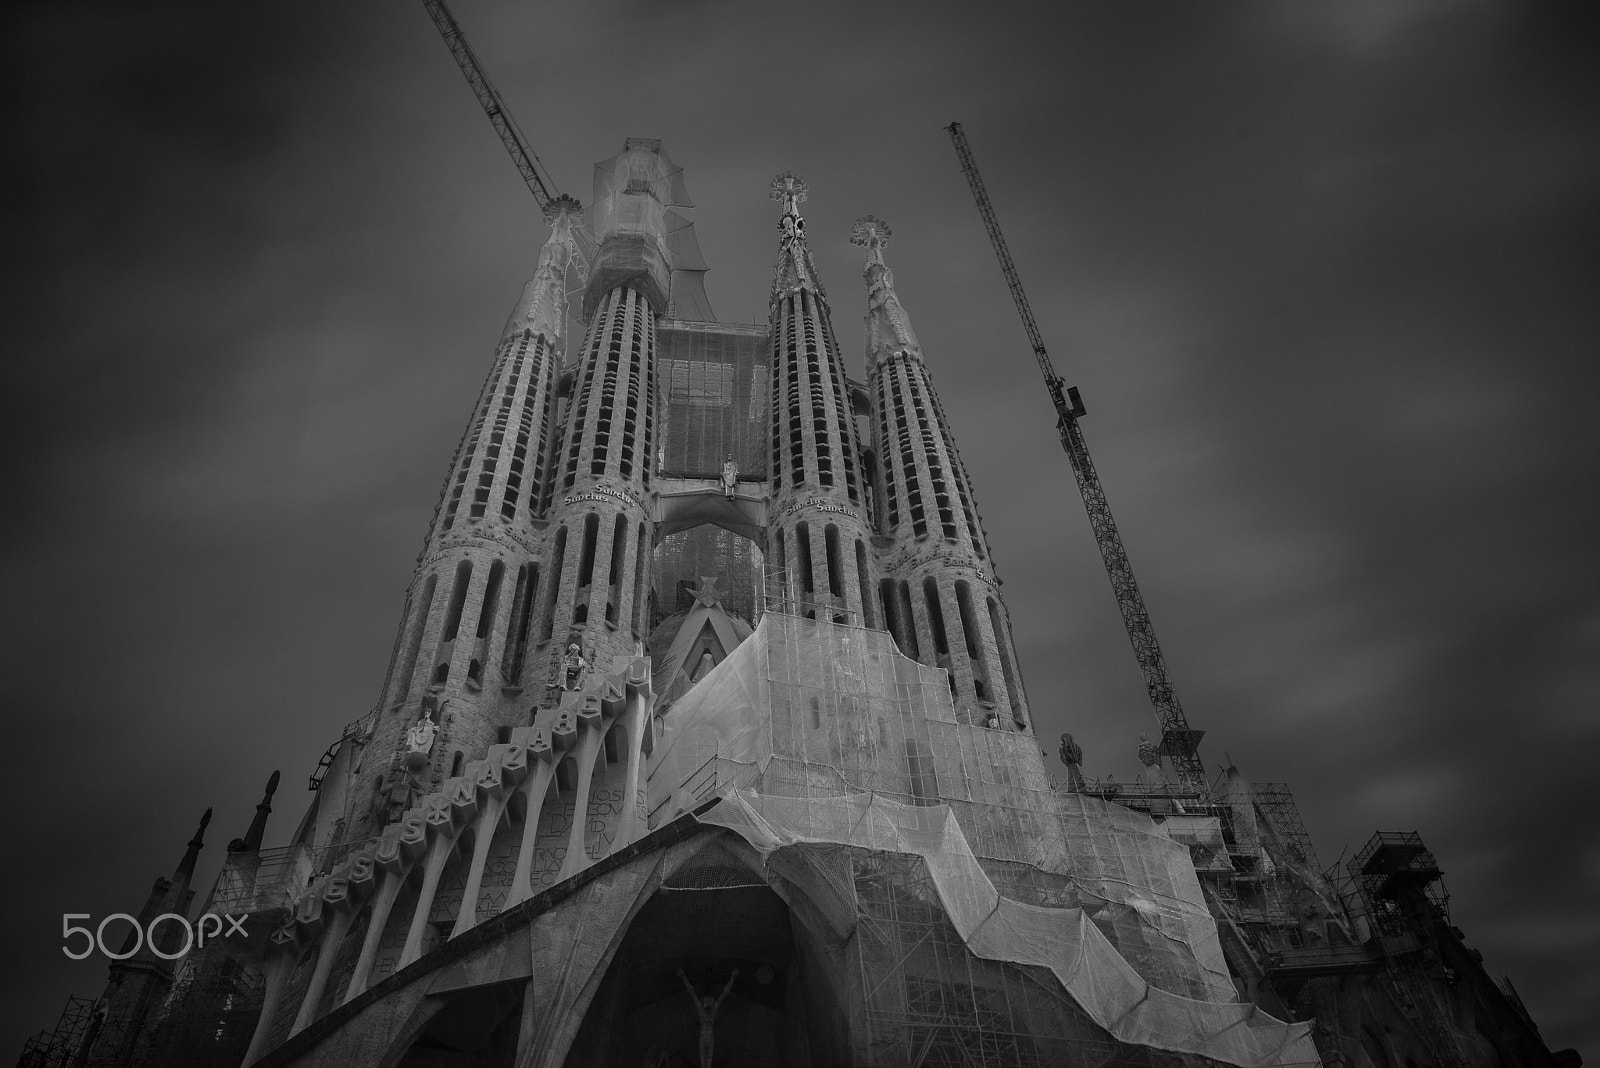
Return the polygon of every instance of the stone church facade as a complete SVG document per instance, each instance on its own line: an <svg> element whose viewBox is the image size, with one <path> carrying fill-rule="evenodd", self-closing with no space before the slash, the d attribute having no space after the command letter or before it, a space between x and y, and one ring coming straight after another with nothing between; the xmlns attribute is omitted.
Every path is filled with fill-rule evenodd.
<svg viewBox="0 0 1600 1068"><path fill-rule="evenodd" d="M1285 794L1226 769L1210 795L1186 790L1155 762L1145 780L1119 788L1082 778L1066 742L1069 783L1054 786L1041 758L1007 612L973 492L923 350L886 261L891 228L873 215L827 231L863 250L865 365L853 378L814 262L798 176L773 179L778 242L766 327L717 323L705 298L684 175L656 140L632 139L599 166L591 208L557 199L536 272L510 316L426 534L376 707L345 730L318 767L316 795L284 848L262 848L272 789L200 907L248 917L249 939L219 939L174 963L148 953L118 964L106 995L61 1037L29 1046L24 1065L165 1064L308 1066L1077 1065L1556 1064L1513 995L1490 982L1440 910L1436 870L1421 843L1378 838L1343 881L1320 871ZM188 908L198 834L174 879L158 881L151 909Z"/></svg>

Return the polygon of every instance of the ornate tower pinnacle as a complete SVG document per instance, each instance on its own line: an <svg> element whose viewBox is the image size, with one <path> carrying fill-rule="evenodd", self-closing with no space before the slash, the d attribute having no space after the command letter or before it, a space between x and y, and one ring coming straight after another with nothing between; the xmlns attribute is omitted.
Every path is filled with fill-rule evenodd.
<svg viewBox="0 0 1600 1068"><path fill-rule="evenodd" d="M516 335L524 330L543 335L557 348L563 336L567 310L566 273L575 258L575 238L572 227L582 216L582 205L573 197L564 194L550 202L545 208L544 219L551 228L551 233L541 248L536 269L506 324L504 336Z"/></svg>
<svg viewBox="0 0 1600 1068"><path fill-rule="evenodd" d="M548 224L554 225L557 219L564 216L573 217L580 215L582 211L582 204L575 198L568 194L561 194L546 205L543 212L544 221Z"/></svg>
<svg viewBox="0 0 1600 1068"><path fill-rule="evenodd" d="M212 818L213 810L209 806L203 814L194 836L187 844L187 849L174 874L174 883L181 883L182 887L187 888L188 882L195 869L199 853L203 846L203 841L206 828Z"/></svg>
<svg viewBox="0 0 1600 1068"><path fill-rule="evenodd" d="M922 353L910 320L895 290L892 272L887 267L882 253L893 233L886 222L872 215L856 220L852 230L851 243L866 248L867 255L864 271L868 286L868 313L866 319L867 338L866 344L869 366L878 360L897 354L903 354L921 360Z"/></svg>
<svg viewBox="0 0 1600 1068"><path fill-rule="evenodd" d="M784 207L778 226L782 234L779 257L774 273L773 300L779 299L783 294L801 289L810 290L825 300L826 294L821 284L805 238L805 222L797 207L807 199L808 188L803 178L791 172L784 172L774 177L769 188L769 197Z"/></svg>
<svg viewBox="0 0 1600 1068"><path fill-rule="evenodd" d="M808 188L803 178L791 172L784 172L774 177L771 183L770 198L783 204L785 216L798 217L798 204L807 200Z"/></svg>
<svg viewBox="0 0 1600 1068"><path fill-rule="evenodd" d="M245 835L230 842L227 848L229 853L245 851L259 850L264 837L267 820L272 810L271 802L280 780L280 772L275 770L267 782L262 799L256 807L256 813Z"/></svg>
<svg viewBox="0 0 1600 1068"><path fill-rule="evenodd" d="M893 231L885 221L870 214L857 220L852 227L850 243L867 248L867 261L869 265L873 263L883 264L882 250L889 242Z"/></svg>

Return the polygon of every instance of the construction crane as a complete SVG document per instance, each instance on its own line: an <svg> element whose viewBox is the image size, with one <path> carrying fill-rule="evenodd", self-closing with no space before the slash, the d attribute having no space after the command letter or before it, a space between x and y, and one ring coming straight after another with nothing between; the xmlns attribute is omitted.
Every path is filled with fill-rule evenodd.
<svg viewBox="0 0 1600 1068"><path fill-rule="evenodd" d="M558 201L566 200L577 206L577 199L560 194L541 162L528 145L457 23L443 0L422 0L425 6L505 148L547 219ZM571 250L580 278L588 273L582 242L575 242Z"/></svg>
<svg viewBox="0 0 1600 1068"><path fill-rule="evenodd" d="M547 209L559 194L537 157L531 150L504 105L498 92L487 77L470 45L443 0L423 0L424 4L486 114L541 209Z"/></svg>
<svg viewBox="0 0 1600 1068"><path fill-rule="evenodd" d="M1197 751L1202 732L1189 727L1171 681L1145 605L1078 421L1086 413L1078 388L1066 387L1049 357L966 138L959 123L951 123L948 130L1021 319L1058 417L1057 429L1076 478L1099 550L1162 733L1161 750L1171 761L1181 785L1207 793L1204 770Z"/></svg>

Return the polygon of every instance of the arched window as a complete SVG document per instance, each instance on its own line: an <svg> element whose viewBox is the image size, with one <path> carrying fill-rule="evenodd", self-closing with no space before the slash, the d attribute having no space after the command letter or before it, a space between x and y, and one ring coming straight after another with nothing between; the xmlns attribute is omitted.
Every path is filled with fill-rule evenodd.
<svg viewBox="0 0 1600 1068"><path fill-rule="evenodd" d="M814 591L812 559L808 524L801 522L795 527L797 561L801 592L808 595ZM808 596L803 599L808 600L812 599Z"/></svg>
<svg viewBox="0 0 1600 1068"><path fill-rule="evenodd" d="M453 641L457 636L472 571L471 561L462 560L457 566L447 615L444 626L443 641L448 642Z"/></svg>
<svg viewBox="0 0 1600 1068"><path fill-rule="evenodd" d="M931 575L924 579L923 587L930 631L937 655L943 657L948 655L949 650L942 608L936 581Z"/></svg>
<svg viewBox="0 0 1600 1068"><path fill-rule="evenodd" d="M911 658L921 660L920 645L913 611L909 581L900 579L897 583L896 606L896 614L900 619L903 630L902 651Z"/></svg>
<svg viewBox="0 0 1600 1068"><path fill-rule="evenodd" d="M396 683L396 689L392 699L396 702L402 702L408 697L437 583L437 575L430 575L426 583L421 597L417 602L411 617L405 655Z"/></svg>
<svg viewBox="0 0 1600 1068"><path fill-rule="evenodd" d="M828 574L829 592L835 596L842 596L844 591L843 571L841 557L839 532L837 526L830 523L825 526L825 551Z"/></svg>
<svg viewBox="0 0 1600 1068"><path fill-rule="evenodd" d="M550 640L553 633L555 603L562 581L564 558L567 536L567 529L563 526L557 530L550 556L550 574L553 580L546 586L545 602L542 609L541 642Z"/></svg>
<svg viewBox="0 0 1600 1068"><path fill-rule="evenodd" d="M637 528L636 555L636 569L634 577L632 594L634 598L632 609L634 630L642 636L648 631L652 624L649 614L648 600L650 572L650 540L645 526L642 522Z"/></svg>
<svg viewBox="0 0 1600 1068"><path fill-rule="evenodd" d="M855 543L855 551L858 585L865 625L871 629L879 626L878 617L875 611L873 590L870 580L865 544L858 539Z"/></svg>
<svg viewBox="0 0 1600 1068"><path fill-rule="evenodd" d="M583 539L581 551L578 584L580 588L587 587L592 583L595 553L599 526L599 516L595 513L589 513L585 518Z"/></svg>
<svg viewBox="0 0 1600 1068"><path fill-rule="evenodd" d="M514 589L511 624L508 628L501 660L501 672L503 681L514 684L520 675L525 655L534 604L537 594L539 569L537 565L527 564L520 567Z"/></svg>
<svg viewBox="0 0 1600 1068"><path fill-rule="evenodd" d="M1012 658L1010 638L1001 617L998 602L993 598L988 598L987 603L995 644L998 654L1008 698L1014 721L1020 724L1025 722L1026 717L1020 677Z"/></svg>

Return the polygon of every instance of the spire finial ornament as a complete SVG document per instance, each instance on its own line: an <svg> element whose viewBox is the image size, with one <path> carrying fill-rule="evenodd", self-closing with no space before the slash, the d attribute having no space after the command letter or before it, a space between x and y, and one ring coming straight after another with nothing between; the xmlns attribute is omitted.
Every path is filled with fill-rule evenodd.
<svg viewBox="0 0 1600 1068"><path fill-rule="evenodd" d="M576 218L582 214L582 206L579 200L567 194L562 194L548 202L544 207L543 214L545 223L552 224L559 216L566 215Z"/></svg>
<svg viewBox="0 0 1600 1068"><path fill-rule="evenodd" d="M853 226L850 239L850 243L867 248L867 263L883 263L882 249L888 245L892 230L885 221L872 215L868 215L857 220Z"/></svg>
<svg viewBox="0 0 1600 1068"><path fill-rule="evenodd" d="M807 186L803 178L791 172L785 172L774 177L770 186L769 198L782 204L784 209L779 225L784 234L783 241L785 245L798 238L803 238L805 224L798 211L798 205L807 199Z"/></svg>
<svg viewBox="0 0 1600 1068"><path fill-rule="evenodd" d="M779 293L806 288L825 298L823 288L818 280L805 237L805 221L799 214L798 205L806 200L808 187L803 178L792 172L783 172L772 178L769 189L770 198L784 206L778 227L781 233L779 260L774 277L774 300Z"/></svg>
<svg viewBox="0 0 1600 1068"><path fill-rule="evenodd" d="M905 356L921 359L921 350L910 320L895 291L893 276L883 259L883 251L893 231L885 221L870 214L857 220L852 228L851 243L865 248L867 253L863 269L868 288L867 349L869 361Z"/></svg>
<svg viewBox="0 0 1600 1068"><path fill-rule="evenodd" d="M792 171L786 171L773 179L770 192L765 194L784 205L784 213L778 223L778 229L784 231L784 246L798 238L805 238L805 219L800 218L800 207L805 199L805 179Z"/></svg>
<svg viewBox="0 0 1600 1068"><path fill-rule="evenodd" d="M553 343L559 343L563 334L567 311L566 277L570 265L578 265L580 277L583 269L573 228L582 222L582 206L574 197L564 194L545 204L544 219L552 230L541 248L535 273L524 288L523 295L506 323L505 336L514 336L526 331L545 335Z"/></svg>
<svg viewBox="0 0 1600 1068"><path fill-rule="evenodd" d="M256 813L244 837L232 840L227 847L229 853L259 849L262 843L267 820L272 810L271 802L280 781L280 772L275 770L268 779L262 798L256 807Z"/></svg>
<svg viewBox="0 0 1600 1068"><path fill-rule="evenodd" d="M202 816L194 836L187 844L187 849L175 873L175 879L182 878L185 885L187 885L187 876L192 875L195 869L199 852L203 847L204 834L213 814L212 808L208 807Z"/></svg>
<svg viewBox="0 0 1600 1068"><path fill-rule="evenodd" d="M783 172L773 178L770 187L769 198L782 204L786 215L798 216L798 205L806 200L808 187L803 178L792 172Z"/></svg>

